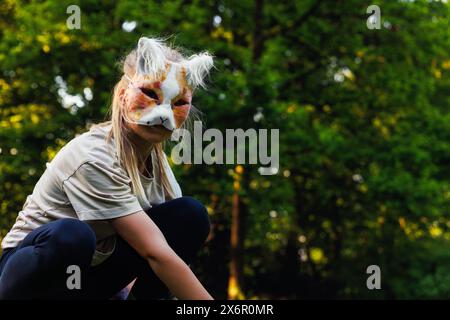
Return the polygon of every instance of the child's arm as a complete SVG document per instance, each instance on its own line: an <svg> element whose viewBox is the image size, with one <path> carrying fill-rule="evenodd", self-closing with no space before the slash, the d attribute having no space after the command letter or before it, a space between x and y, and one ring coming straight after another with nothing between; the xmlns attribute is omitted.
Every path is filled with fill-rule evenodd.
<svg viewBox="0 0 450 320"><path fill-rule="evenodd" d="M188 266L173 250L167 242L163 234L158 227L143 210L133 214L111 220L113 226L121 237L131 245L142 257L146 259L155 273L166 285L172 293L179 299L200 300L213 300L211 296L202 285Z"/></svg>

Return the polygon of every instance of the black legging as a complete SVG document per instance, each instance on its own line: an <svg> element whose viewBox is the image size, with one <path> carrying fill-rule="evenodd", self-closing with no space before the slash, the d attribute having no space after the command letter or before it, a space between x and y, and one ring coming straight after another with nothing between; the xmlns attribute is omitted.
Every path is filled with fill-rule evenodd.
<svg viewBox="0 0 450 320"><path fill-rule="evenodd" d="M137 278L131 292L136 299L157 299L169 295L167 287L159 279L145 260L121 238L117 237L116 247L112 255L99 265L93 267L89 266L95 249L95 234L89 225L77 219L59 219L35 229L16 248L4 250L0 263L0 299L109 299L133 280ZM172 249L187 263L191 263L207 238L210 228L210 221L204 206L193 198L183 197L152 207L147 213L163 233ZM71 274L66 273L69 265L78 265L81 270L81 289L68 289L67 280Z"/></svg>

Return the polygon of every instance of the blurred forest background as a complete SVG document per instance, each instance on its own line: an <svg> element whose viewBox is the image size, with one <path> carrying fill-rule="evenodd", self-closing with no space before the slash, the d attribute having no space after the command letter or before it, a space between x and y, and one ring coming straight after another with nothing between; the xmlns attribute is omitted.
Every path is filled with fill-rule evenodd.
<svg viewBox="0 0 450 320"><path fill-rule="evenodd" d="M104 120L110 101L112 88L121 75L116 62L134 46L140 36L172 36L169 41L193 51L208 50L215 55L217 68L211 74L208 91L198 92L193 102L204 114L207 128L280 128L280 171L274 176L260 176L255 165L186 165L174 167L184 193L198 198L206 204L213 224L212 234L194 269L215 298L254 299L364 298L369 299L450 298L450 16L447 1L380 0L375 3L381 7L381 29L368 29L366 9L372 1L352 0L269 1L265 0L180 0L170 1L50 0L46 1L0 0L0 238L6 234L43 171L59 149L91 123ZM66 9L72 3L81 7L81 29L68 30ZM381 290L368 290L366 268L374 264L381 267Z"/></svg>

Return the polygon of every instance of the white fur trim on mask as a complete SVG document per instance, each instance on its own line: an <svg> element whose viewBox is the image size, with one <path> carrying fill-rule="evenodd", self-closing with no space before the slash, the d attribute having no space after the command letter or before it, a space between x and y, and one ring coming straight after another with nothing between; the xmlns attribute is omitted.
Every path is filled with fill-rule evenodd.
<svg viewBox="0 0 450 320"><path fill-rule="evenodd" d="M157 78L164 69L165 71L165 65L166 59L163 50L163 44L161 40L157 39L153 39L145 37L141 37L138 42L137 55L137 71L138 75L150 75Z"/></svg>
<svg viewBox="0 0 450 320"><path fill-rule="evenodd" d="M195 87L199 86L204 88L204 78L209 72L213 65L213 57L209 53L206 52L198 54L192 55L184 64L187 70L187 79L189 84Z"/></svg>

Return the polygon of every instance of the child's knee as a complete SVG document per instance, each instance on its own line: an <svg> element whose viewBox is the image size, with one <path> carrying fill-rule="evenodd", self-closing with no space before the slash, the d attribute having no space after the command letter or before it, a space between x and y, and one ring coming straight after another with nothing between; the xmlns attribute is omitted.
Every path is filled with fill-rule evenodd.
<svg viewBox="0 0 450 320"><path fill-rule="evenodd" d="M96 237L91 227L85 222L75 219L60 219L56 227L52 232L49 240L52 242L52 247L60 254L66 255L74 258L78 256L88 257L94 254L96 243Z"/></svg>
<svg viewBox="0 0 450 320"><path fill-rule="evenodd" d="M207 210L203 204L197 200L191 197L182 197L178 199L180 200L183 213L186 217L185 221L189 224L189 226L198 236L203 243L206 240L210 232L210 228L211 222Z"/></svg>

